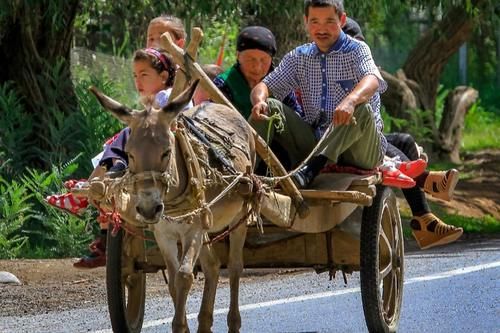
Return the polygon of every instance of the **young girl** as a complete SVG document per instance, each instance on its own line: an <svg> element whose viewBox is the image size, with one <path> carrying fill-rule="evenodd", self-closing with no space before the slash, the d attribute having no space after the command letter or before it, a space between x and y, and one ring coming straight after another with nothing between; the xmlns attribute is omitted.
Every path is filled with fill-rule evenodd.
<svg viewBox="0 0 500 333"><path fill-rule="evenodd" d="M159 46L160 37L164 32L169 32L178 46L183 47L185 43L186 33L181 20L173 16L167 15L162 15L150 21L147 33L146 46L150 48ZM91 255L83 257L73 265L77 268L93 268L105 265L105 256L107 224L101 224L101 233L90 246ZM74 214L80 214L85 210L88 205L86 198L76 197L71 193L64 193L66 194L54 195L47 197L47 202L56 207ZM151 100L151 97L146 97L147 93L144 83L148 78L155 82L159 75L165 83L159 89L165 89L169 87L173 81L175 73L175 68L171 60L169 70L158 72L144 72L135 79L136 85L141 85L141 91L138 91L143 101ZM113 167L113 163L121 165L122 159L114 159L112 158L104 161L102 159L89 177L89 179L96 177L102 177L106 171ZM142 50L134 56L134 66L136 63L135 59L137 55L137 66L143 65L151 59L151 68L153 68L153 59L158 57L150 54L145 58ZM107 148L116 140L126 140L126 131L122 131L106 142ZM70 189L81 184L79 181L71 180L64 183L65 187ZM170 60L166 53L156 50L158 52ZM162 72L167 72L167 75L161 75ZM150 53L156 53L150 50ZM165 94L159 94L164 97Z"/></svg>
<svg viewBox="0 0 500 333"><path fill-rule="evenodd" d="M141 103L147 108L152 106L161 107L165 105L171 90L175 76L175 66L169 55L165 52L159 49L151 48L136 50L133 59L133 69L134 81L136 89L139 94ZM104 155L100 160L98 165L111 167L111 169L127 164L124 148L128 135L129 129L127 128L120 132L116 138L108 141L104 151ZM79 214L88 204L86 199L73 196L71 192L61 195L54 195L47 197L48 203L54 206L68 211L74 214ZM79 186L79 182L75 182L67 182L69 187Z"/></svg>

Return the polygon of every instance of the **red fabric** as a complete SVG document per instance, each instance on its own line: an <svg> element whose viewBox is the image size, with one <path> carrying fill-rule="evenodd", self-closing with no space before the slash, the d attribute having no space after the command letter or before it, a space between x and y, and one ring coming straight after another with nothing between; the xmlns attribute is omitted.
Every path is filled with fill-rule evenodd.
<svg viewBox="0 0 500 333"><path fill-rule="evenodd" d="M378 170L376 169L366 170L368 169L363 169L352 166L345 166L334 164L328 164L319 172L324 173L347 173L361 175L371 175L376 174Z"/></svg>
<svg viewBox="0 0 500 333"><path fill-rule="evenodd" d="M72 193L64 193L66 194L54 195L48 196L46 199L47 203L55 207L66 211L72 214L79 216L80 212L88 206L88 202L87 198L83 197L77 197L76 199Z"/></svg>
<svg viewBox="0 0 500 333"><path fill-rule="evenodd" d="M113 137L112 137L108 139L105 141L105 145L109 145L114 142L121 132L116 133Z"/></svg>

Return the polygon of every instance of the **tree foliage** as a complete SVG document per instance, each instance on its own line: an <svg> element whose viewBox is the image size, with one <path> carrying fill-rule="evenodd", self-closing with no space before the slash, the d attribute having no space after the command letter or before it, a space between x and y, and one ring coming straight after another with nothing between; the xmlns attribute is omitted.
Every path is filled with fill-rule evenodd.
<svg viewBox="0 0 500 333"><path fill-rule="evenodd" d="M229 41L226 46L227 66L234 58L234 41L239 27L250 24L267 25L277 35L279 56L307 39L303 24L303 1L288 2L284 7L282 2L266 0L194 0L178 1L128 0L117 2L108 0L70 1L26 0L24 1L0 1L0 62L5 65L0 68L1 86L19 98L21 118L30 120L21 127L33 126L23 143L32 148L23 158L27 165L48 167L47 157L56 162L75 155L82 148L71 144L83 132L71 115L79 111L69 69L69 52L73 39L75 45L110 54L129 56L135 49L144 45L145 35L149 20L163 13L169 13L183 18L188 32L192 26L200 26L208 32L201 59L212 62L225 30L229 32ZM481 86L488 91L491 103L499 103L494 80L498 77L500 53L499 6L494 0L393 0L387 1L346 1L346 12L361 23L368 43L372 48L377 63L391 73L403 69L418 108L434 111L437 91L451 60L453 63L457 48L465 41L469 41L472 86ZM427 126L436 127L435 116L432 111ZM449 79L447 88L452 89L455 82ZM11 151L15 140L3 140L9 142ZM401 115L399 111L391 109L395 115ZM2 107L8 104L0 102ZM6 149L0 150L5 155Z"/></svg>
<svg viewBox="0 0 500 333"><path fill-rule="evenodd" d="M73 33L73 23L77 13L79 1L75 0L62 1L41 0L37 1L2 1L0 11L0 77L2 83L11 81L23 107L22 113L27 120L32 122L33 130L23 139L32 146L31 155L26 156L26 165L47 166L46 162L37 157L40 151L54 150L64 153L69 147L61 144L55 145L51 133L51 126L54 119L50 118L50 114L59 113L66 116L77 110L77 102L74 94L70 70L69 55ZM9 110L0 110L2 114Z"/></svg>

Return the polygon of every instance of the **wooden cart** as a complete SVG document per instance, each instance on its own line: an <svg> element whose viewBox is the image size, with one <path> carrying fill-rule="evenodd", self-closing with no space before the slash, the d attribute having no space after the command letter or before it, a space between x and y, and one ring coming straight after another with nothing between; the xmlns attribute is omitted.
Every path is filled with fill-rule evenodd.
<svg viewBox="0 0 500 333"><path fill-rule="evenodd" d="M403 293L404 259L404 246L401 222L396 199L391 189L377 184L378 180L376 176L365 177L342 174L325 174L317 177L316 184L332 177L339 178L345 190L336 189L337 193L343 192L365 194L369 202L364 206L346 201L310 198L317 190L302 191L311 211L308 217L302 219L297 216L294 223L289 227L277 226L269 222L264 223L263 234L256 225L249 227L244 253L245 268L289 268L310 267L315 269L317 273L328 272L332 275L336 272L349 273L360 271L361 294L366 323L370 332L393 332L397 330ZM109 311L114 332L140 332L142 325L146 294L146 273L155 273L166 268L162 257L154 242L144 240L145 230L136 228L127 233L122 229L114 236L108 232L107 249L107 273L106 277ZM228 243L223 241L214 244L223 267L227 261ZM352 180L345 186L345 178Z"/></svg>
<svg viewBox="0 0 500 333"><path fill-rule="evenodd" d="M268 221L263 224L263 232L256 226L250 226L244 250L244 262L246 268L311 267L319 273L328 271L332 276L338 271L345 273L360 271L362 301L367 327L370 332L393 332L397 330L403 293L404 255L402 227L397 202L391 189L380 185L380 174L365 176L347 174L321 174L315 180L311 190L298 191L291 181L281 183L283 192L291 197L297 209L287 224L275 225ZM165 270L164 260L154 242L145 240L146 230L128 225L125 232L123 227L115 235L108 231L107 248L107 273L106 277L109 311L114 332L140 332L144 318L146 274ZM201 39L201 31L193 30L192 40L186 51L175 47L167 36L163 36L164 47L171 53L180 67L181 76L201 79L201 84L209 91L214 88L194 60L197 44ZM227 263L228 244L224 241L213 244L223 265ZM279 162L273 156L270 165L276 175L284 174L284 170ZM213 101L231 105L218 91L213 91ZM256 135L258 152L262 157L265 145Z"/></svg>

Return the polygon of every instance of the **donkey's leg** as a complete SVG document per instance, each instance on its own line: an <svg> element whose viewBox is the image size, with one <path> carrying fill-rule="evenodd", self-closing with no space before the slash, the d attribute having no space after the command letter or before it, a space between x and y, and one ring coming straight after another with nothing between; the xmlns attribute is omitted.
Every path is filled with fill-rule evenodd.
<svg viewBox="0 0 500 333"><path fill-rule="evenodd" d="M239 310L239 282L243 269L243 248L247 231L246 223L243 223L230 234L230 245L228 265L230 284L230 303L229 312L227 318L228 328L230 333L234 333L239 332L241 325L241 318Z"/></svg>
<svg viewBox="0 0 500 333"><path fill-rule="evenodd" d="M194 277L193 271L195 263L200 253L203 243L203 232L201 226L194 224L181 237L182 249L182 256L179 269L178 270L175 277L175 293L176 293L174 302L175 308L175 312L172 324L172 329L174 333L181 332L189 332L186 316L186 304L188 295L193 283Z"/></svg>
<svg viewBox="0 0 500 333"><path fill-rule="evenodd" d="M156 241L161 253L167 267L168 281L168 287L170 295L174 302L176 294L175 289L175 276L180 266L178 258L178 253L177 238L174 233L165 229L160 226L155 226L157 227L153 229Z"/></svg>
<svg viewBox="0 0 500 333"><path fill-rule="evenodd" d="M177 314L177 308L176 301L177 297L176 286L176 275L179 270L180 265L178 257L178 249L176 232L168 226L162 225L158 225L154 227L155 238L167 266L168 278L168 289L173 302L175 314ZM187 319L185 313L182 322L186 323L184 327L177 329L173 327L173 332L189 332L189 329L187 325Z"/></svg>
<svg viewBox="0 0 500 333"><path fill-rule="evenodd" d="M211 328L213 324L213 315L216 292L220 268L220 262L211 246L205 245L202 249L200 255L200 262L203 272L205 280L203 296L200 311L198 318L199 325L198 330L199 333L212 332Z"/></svg>

